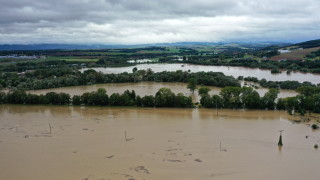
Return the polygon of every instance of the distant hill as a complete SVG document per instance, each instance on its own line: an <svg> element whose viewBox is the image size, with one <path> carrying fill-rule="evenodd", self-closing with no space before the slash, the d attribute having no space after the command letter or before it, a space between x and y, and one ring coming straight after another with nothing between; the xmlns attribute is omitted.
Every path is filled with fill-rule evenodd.
<svg viewBox="0 0 320 180"><path fill-rule="evenodd" d="M63 50L76 49L102 49L117 48L130 47L132 46L114 45L86 45L68 44L26 44L28 45L14 44L15 45L3 44L5 45L0 45L0 50L46 50L59 49Z"/></svg>
<svg viewBox="0 0 320 180"><path fill-rule="evenodd" d="M307 48L320 47L320 39L316 40L313 40L300 43L295 44L295 45L305 49Z"/></svg>
<svg viewBox="0 0 320 180"><path fill-rule="evenodd" d="M320 49L320 47L312 47L314 48L298 49L292 50L291 52L283 53L279 55L274 56L268 59L273 60L303 60L307 55L312 54L310 53L316 51Z"/></svg>
<svg viewBox="0 0 320 180"><path fill-rule="evenodd" d="M279 55L274 56L268 59L273 60L303 60L313 53L320 50L320 39L316 40L312 40L303 42L277 49L282 51L284 50L288 52L282 53Z"/></svg>
<svg viewBox="0 0 320 180"><path fill-rule="evenodd" d="M243 47L254 48L259 48L263 47L276 45L279 46L285 46L289 45L288 43L270 42L177 42L175 43L163 43L151 44L129 45L108 45L94 44L90 45L78 44L25 44L27 45L21 44L8 44L0 45L0 51L7 50L54 50L52 49L59 50L66 50L77 49L81 50L86 49L101 49L124 48L135 48L139 47L162 46L231 46L238 45Z"/></svg>

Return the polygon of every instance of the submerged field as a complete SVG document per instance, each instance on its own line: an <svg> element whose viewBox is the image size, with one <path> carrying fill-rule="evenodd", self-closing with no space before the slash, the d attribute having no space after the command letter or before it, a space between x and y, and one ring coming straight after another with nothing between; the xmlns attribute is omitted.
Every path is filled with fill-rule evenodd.
<svg viewBox="0 0 320 180"><path fill-rule="evenodd" d="M314 180L318 178L319 151L313 148L314 144L319 143L320 139L320 131L313 131L305 124L296 124L290 121L291 117L286 112L278 111L259 111L221 110L217 111L208 109L123 108L77 107L0 105L0 179L49 180L63 179L74 180L99 180L116 179L133 180L152 179L156 180L169 179L246 179L303 179ZM279 130L283 130L283 147L280 151L277 144L279 134Z"/></svg>

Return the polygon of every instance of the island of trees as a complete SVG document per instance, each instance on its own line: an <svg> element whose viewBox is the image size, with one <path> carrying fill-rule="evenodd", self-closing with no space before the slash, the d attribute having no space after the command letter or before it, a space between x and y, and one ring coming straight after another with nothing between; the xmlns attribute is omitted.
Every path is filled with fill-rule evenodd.
<svg viewBox="0 0 320 180"><path fill-rule="evenodd" d="M109 96L105 89L101 88L96 91L83 93L82 95L75 95L71 97L69 94L63 93L48 92L44 95L39 95L28 93L22 90L16 90L8 93L0 92L0 103L21 104L68 105L106 106L126 106L149 107L174 107L189 108L196 107L211 108L250 109L286 110L291 114L298 111L302 116L308 111L318 113L320 113L320 87L300 87L297 89L298 95L294 97L278 98L279 90L271 88L264 96L260 97L259 93L251 87L235 87L227 86L222 89L219 94L213 95L209 95L210 88L205 87L201 87L198 92L201 97L200 104L192 102L192 98L189 96L185 96L181 93L175 94L168 88L162 88L154 95L149 95L141 97L136 95L134 91L126 90L123 94L114 93Z"/></svg>

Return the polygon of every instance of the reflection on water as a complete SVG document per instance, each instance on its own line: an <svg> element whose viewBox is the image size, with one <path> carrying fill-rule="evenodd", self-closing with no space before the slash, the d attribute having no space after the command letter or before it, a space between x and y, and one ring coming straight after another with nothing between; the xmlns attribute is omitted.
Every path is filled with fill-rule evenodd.
<svg viewBox="0 0 320 180"><path fill-rule="evenodd" d="M287 113L282 111L266 111L218 110L218 117L214 109L122 108L96 107L40 106L28 106L0 105L0 179L17 179L32 180L37 179L48 180L67 179L71 180L132 179L153 179L157 180L170 179L184 179L188 180L201 179L238 179L242 180L253 179L317 179L318 167L320 159L319 152L313 148L314 144L320 141L320 131L314 131L304 124L292 124ZM284 145L280 152L278 146L279 130L284 130L282 135ZM125 131L127 138L135 138L129 141L125 141ZM53 127L50 134L49 125Z"/></svg>
<svg viewBox="0 0 320 180"><path fill-rule="evenodd" d="M170 71L174 71L178 70L196 72L204 71L207 72L211 71L216 72L222 72L226 75L230 75L236 78L240 76L248 77L246 76L256 77L260 79L264 78L269 81L278 81L295 80L301 82L308 81L316 84L320 83L320 74L303 73L297 72L293 72L290 74L283 72L280 74L271 74L271 70L264 70L256 68L235 67L221 66L208 66L202 65L180 64L140 64L135 66L139 69L146 69L150 68L155 72ZM91 68L99 71L110 74L113 73L132 72L133 67L124 67L112 68L106 67L108 68ZM87 69L82 69L83 71Z"/></svg>

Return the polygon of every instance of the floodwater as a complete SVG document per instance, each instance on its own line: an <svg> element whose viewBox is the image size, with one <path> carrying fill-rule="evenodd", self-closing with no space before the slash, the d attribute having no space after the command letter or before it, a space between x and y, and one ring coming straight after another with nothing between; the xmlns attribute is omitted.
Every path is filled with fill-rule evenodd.
<svg viewBox="0 0 320 180"><path fill-rule="evenodd" d="M226 75L232 76L236 78L240 76L248 77L246 76L257 77L259 80L264 78L269 81L278 81L295 80L301 82L308 81L316 84L320 83L320 74L303 73L299 72L293 72L289 75L284 72L280 74L271 74L271 70L264 70L256 68L235 67L229 66L231 67L225 66L208 66L202 65L180 64L141 64L129 67L105 68L91 68L101 72L110 74L112 73L116 74L124 72L131 72L134 67L138 67L138 70L151 68L154 72L171 71L181 70L184 71L198 72L202 71L207 72L211 71L216 72L222 72ZM87 69L87 68L81 70L83 71Z"/></svg>
<svg viewBox="0 0 320 180"><path fill-rule="evenodd" d="M206 180L216 179L221 180L259 180L282 179L299 180L303 179L319 180L319 173L320 151L313 148L316 143L320 144L320 132L311 130L306 124L293 124L286 112L278 111L256 111L218 110L218 117L215 110L204 109L120 108L49 106L0 105L0 179L7 180L19 179L28 180L58 180L62 179L73 180L139 180L148 179L155 180L174 179L193 180L197 179ZM280 130L283 130L283 146L280 151L277 145Z"/></svg>
<svg viewBox="0 0 320 180"><path fill-rule="evenodd" d="M110 96L113 93L122 93L126 90L135 90L136 94L141 96L150 95L155 95L158 90L163 87L169 88L175 93L182 93L187 96L191 96L194 102L200 101L200 97L196 91L193 95L187 87L187 84L183 83L176 83L154 82L141 82L137 83L120 83L100 84L81 86L75 86L58 88L48 89L29 91L28 92L35 94L45 94L48 92L55 92L59 93L62 92L67 93L71 95L81 95L86 92L95 91L100 88L105 88ZM292 97L297 95L296 91L288 90L280 90L280 93L278 97L284 98L285 97ZM219 94L221 88L209 86L207 86L211 89L210 94ZM269 89L263 88L257 89L257 90L262 97Z"/></svg>

